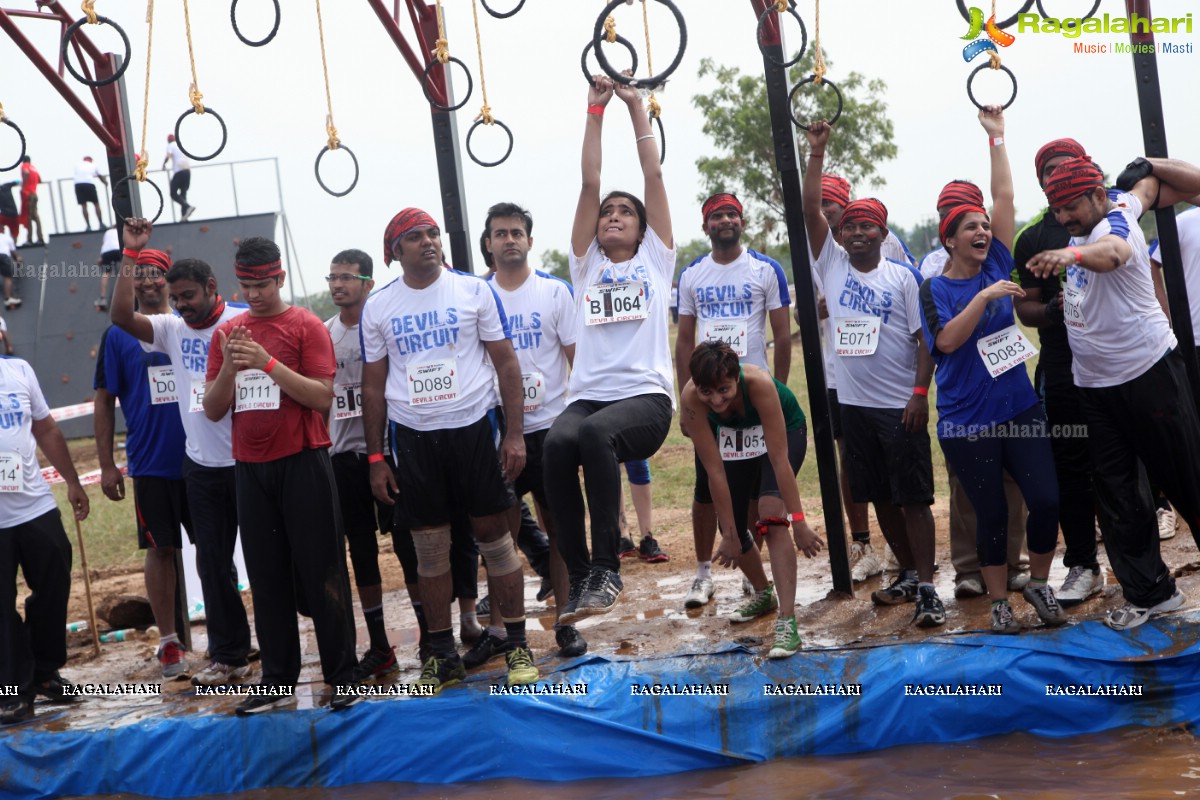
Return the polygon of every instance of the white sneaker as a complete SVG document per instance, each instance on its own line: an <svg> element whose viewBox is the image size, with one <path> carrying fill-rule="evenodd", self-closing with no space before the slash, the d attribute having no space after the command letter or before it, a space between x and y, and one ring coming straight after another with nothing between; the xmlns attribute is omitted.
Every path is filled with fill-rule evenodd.
<svg viewBox="0 0 1200 800"><path fill-rule="evenodd" d="M979 597L985 594L985 589L981 580L977 578L967 578L957 582L954 594L957 599L966 599Z"/></svg>
<svg viewBox="0 0 1200 800"><path fill-rule="evenodd" d="M1008 589L1011 591L1022 591L1028 584L1030 575L1026 572L1010 572L1008 576Z"/></svg>
<svg viewBox="0 0 1200 800"><path fill-rule="evenodd" d="M885 543L885 547L882 568L885 572L899 572L901 567L894 553L889 545Z"/></svg>
<svg viewBox="0 0 1200 800"><path fill-rule="evenodd" d="M243 678L251 674L249 665L237 667L211 660L208 665L192 677L192 684L199 686L221 686L230 684L233 680Z"/></svg>
<svg viewBox="0 0 1200 800"><path fill-rule="evenodd" d="M874 551L870 542L864 542L852 541L850 549L849 560L851 568L852 582L862 582L873 576L881 574L883 569L882 561Z"/></svg>
<svg viewBox="0 0 1200 800"><path fill-rule="evenodd" d="M1185 598L1182 592L1177 588L1174 594L1166 600L1148 608L1144 608L1127 603L1121 607L1110 612L1104 621L1107 626L1114 630L1121 631L1139 626L1152 617L1178 609L1184 604Z"/></svg>
<svg viewBox="0 0 1200 800"><path fill-rule="evenodd" d="M685 598L685 608L699 608L707 604L712 598L714 594L714 587L711 579L696 577L693 582L690 589Z"/></svg>
<svg viewBox="0 0 1200 800"><path fill-rule="evenodd" d="M753 585L748 578L743 575L742 580L742 587L743 595L747 596L751 596L755 594L755 591Z"/></svg>
<svg viewBox="0 0 1200 800"><path fill-rule="evenodd" d="M1064 607L1072 607L1101 592L1106 582L1106 577L1103 568L1094 574L1089 567L1075 566L1069 569L1067 577L1057 593L1059 604Z"/></svg>
<svg viewBox="0 0 1200 800"><path fill-rule="evenodd" d="M1159 538L1161 540L1167 540L1175 537L1178 527L1177 516L1173 508L1157 509L1157 519Z"/></svg>

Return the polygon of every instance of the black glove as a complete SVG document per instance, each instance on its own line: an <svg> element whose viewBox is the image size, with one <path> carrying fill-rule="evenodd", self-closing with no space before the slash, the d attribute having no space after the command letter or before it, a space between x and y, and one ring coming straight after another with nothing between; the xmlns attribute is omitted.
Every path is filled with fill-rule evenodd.
<svg viewBox="0 0 1200 800"><path fill-rule="evenodd" d="M1127 165L1126 169L1117 177L1116 187L1122 191L1127 192L1143 179L1153 174L1153 164L1143 157L1138 157Z"/></svg>
<svg viewBox="0 0 1200 800"><path fill-rule="evenodd" d="M1063 300L1060 294L1046 304L1045 309L1045 317L1047 321L1056 324L1060 324L1064 322Z"/></svg>

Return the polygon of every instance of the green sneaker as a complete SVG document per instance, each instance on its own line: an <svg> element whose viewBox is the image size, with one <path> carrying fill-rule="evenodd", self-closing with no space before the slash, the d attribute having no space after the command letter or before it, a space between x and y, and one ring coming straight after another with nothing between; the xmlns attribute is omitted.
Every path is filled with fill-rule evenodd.
<svg viewBox="0 0 1200 800"><path fill-rule="evenodd" d="M729 621L736 623L748 622L773 611L777 609L778 604L773 583L769 583L765 589L752 595L749 599L728 616Z"/></svg>
<svg viewBox="0 0 1200 800"><path fill-rule="evenodd" d="M792 656L801 648L802 644L797 628L795 616L780 618L776 621L774 644L766 656L771 659L779 659Z"/></svg>
<svg viewBox="0 0 1200 800"><path fill-rule="evenodd" d="M457 654L448 658L439 658L433 655L425 662L420 676L413 686L415 695L423 696L436 696L445 688L458 683L465 679L466 673L460 658Z"/></svg>
<svg viewBox="0 0 1200 800"><path fill-rule="evenodd" d="M531 652L528 647L518 646L509 650L505 656L508 667L507 684L511 686L524 685L535 683L539 677L539 672L533 661Z"/></svg>

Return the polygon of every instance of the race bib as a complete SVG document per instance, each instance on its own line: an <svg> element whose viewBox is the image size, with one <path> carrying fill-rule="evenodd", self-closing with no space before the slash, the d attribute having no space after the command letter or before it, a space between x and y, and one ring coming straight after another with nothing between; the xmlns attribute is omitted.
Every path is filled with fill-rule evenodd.
<svg viewBox="0 0 1200 800"><path fill-rule="evenodd" d="M1016 324L977 341L977 347L981 358L991 377L995 378L1012 368L1036 356L1039 352Z"/></svg>
<svg viewBox="0 0 1200 800"><path fill-rule="evenodd" d="M459 379L455 366L455 360L432 361L408 368L410 403L415 406L436 404L453 401L459 396Z"/></svg>
<svg viewBox="0 0 1200 800"><path fill-rule="evenodd" d="M1086 321L1081 308L1084 297L1083 290L1068 283L1063 289L1063 312L1065 325L1080 330L1086 329Z"/></svg>
<svg viewBox="0 0 1200 800"><path fill-rule="evenodd" d="M645 284L641 282L631 281L611 284L596 284L587 288L584 299L585 323L587 326L610 323L642 320L648 316L648 299Z"/></svg>
<svg viewBox="0 0 1200 800"><path fill-rule="evenodd" d="M767 453L765 437L762 425L742 429L735 429L722 426L718 427L718 442L721 459L725 461L733 461L746 460L757 458Z"/></svg>
<svg viewBox="0 0 1200 800"><path fill-rule="evenodd" d="M874 354L878 346L881 323L879 317L868 316L864 317L845 317L837 318L834 325L834 345L836 355L848 357L870 356Z"/></svg>
<svg viewBox="0 0 1200 800"><path fill-rule="evenodd" d="M194 379L191 381L188 407L188 413L204 413L203 403L206 387L206 381L203 379Z"/></svg>
<svg viewBox="0 0 1200 800"><path fill-rule="evenodd" d="M334 420L341 420L361 416L362 396L361 383L353 383L351 384L335 384L332 411Z"/></svg>
<svg viewBox="0 0 1200 800"><path fill-rule="evenodd" d="M747 353L747 339L748 325L746 319L738 319L726 321L705 319L701 324L701 341L719 341L727 344L740 357L745 357Z"/></svg>
<svg viewBox="0 0 1200 800"><path fill-rule="evenodd" d="M276 410L280 408L281 395L279 386L263 370L249 369L236 372L234 413L256 410Z"/></svg>
<svg viewBox="0 0 1200 800"><path fill-rule="evenodd" d="M23 492L23 462L20 454L15 452L0 452L0 492Z"/></svg>
<svg viewBox="0 0 1200 800"><path fill-rule="evenodd" d="M173 365L148 366L148 381L152 406L169 403L177 403L179 399L176 382L174 369Z"/></svg>
<svg viewBox="0 0 1200 800"><path fill-rule="evenodd" d="M525 413L536 411L542 407L545 393L545 381L542 373L538 372L522 374L524 396L523 409Z"/></svg>

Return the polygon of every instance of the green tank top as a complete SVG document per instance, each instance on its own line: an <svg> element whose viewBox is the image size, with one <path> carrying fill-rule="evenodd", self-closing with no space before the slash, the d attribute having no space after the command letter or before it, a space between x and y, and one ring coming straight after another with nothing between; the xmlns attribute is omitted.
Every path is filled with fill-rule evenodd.
<svg viewBox="0 0 1200 800"><path fill-rule="evenodd" d="M741 393L744 410L743 415L736 415L723 419L714 412L708 412L708 420L714 432L721 426L734 429L746 429L761 425L760 415L751 403L746 391L744 371L739 369L739 389ZM772 377L781 403L787 431L799 430L806 425L806 418L793 392L783 383Z"/></svg>

